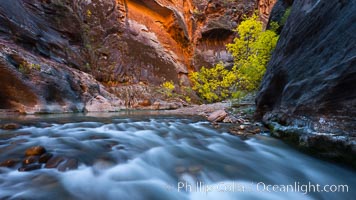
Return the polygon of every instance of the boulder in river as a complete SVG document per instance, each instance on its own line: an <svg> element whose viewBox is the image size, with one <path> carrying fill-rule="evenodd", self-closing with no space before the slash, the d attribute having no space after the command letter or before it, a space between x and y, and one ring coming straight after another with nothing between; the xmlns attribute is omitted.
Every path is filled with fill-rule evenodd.
<svg viewBox="0 0 356 200"><path fill-rule="evenodd" d="M45 153L46 151L46 149L42 146L34 146L32 147L27 149L25 153L26 156L39 156Z"/></svg>
<svg viewBox="0 0 356 200"><path fill-rule="evenodd" d="M222 121L227 117L228 113L224 110L219 110L215 111L208 116L208 120L212 122L220 122Z"/></svg>

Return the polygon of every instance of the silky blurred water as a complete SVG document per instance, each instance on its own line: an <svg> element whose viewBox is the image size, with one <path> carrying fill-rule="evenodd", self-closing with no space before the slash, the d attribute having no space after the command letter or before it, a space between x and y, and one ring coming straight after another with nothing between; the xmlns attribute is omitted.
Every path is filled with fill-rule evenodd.
<svg viewBox="0 0 356 200"><path fill-rule="evenodd" d="M356 192L355 172L302 154L289 147L282 142L268 136L259 135L246 139L230 135L222 129L216 129L203 119L178 116L100 116L85 118L56 118L44 119L40 117L22 122L26 125L19 130L11 131L0 130L0 162L9 158L21 157L28 146L41 145L54 154L78 159L80 164L78 169L65 172L60 172L55 169L42 169L29 172L19 172L15 169L0 168L0 199L86 199L163 199L284 199L354 199ZM349 192L306 191L304 184L335 185L347 185ZM272 191L272 185L291 185L299 187L299 191L284 192L280 190Z"/></svg>

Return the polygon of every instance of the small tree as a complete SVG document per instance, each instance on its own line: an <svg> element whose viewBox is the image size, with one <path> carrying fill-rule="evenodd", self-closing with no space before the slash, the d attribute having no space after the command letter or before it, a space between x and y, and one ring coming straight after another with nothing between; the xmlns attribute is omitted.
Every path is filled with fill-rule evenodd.
<svg viewBox="0 0 356 200"><path fill-rule="evenodd" d="M219 63L212 68L208 68L202 67L199 72L194 72L190 74L190 78L193 84L193 88L198 94L201 97L209 102L220 101L226 98L230 95L231 88L236 80L235 73L224 68L223 63Z"/></svg>
<svg viewBox="0 0 356 200"><path fill-rule="evenodd" d="M272 52L275 47L278 40L278 35L274 31L270 30L263 31L263 27L262 22L258 21L257 15L253 15L252 17L248 18L242 22L235 30L239 36L234 39L233 43L227 45L227 48L234 58L234 66L232 70L236 72L237 82L237 89L248 92L252 91L257 89L264 74L266 69L266 66L271 56Z"/></svg>
<svg viewBox="0 0 356 200"><path fill-rule="evenodd" d="M263 31L262 22L258 21L257 15L253 15L253 16L244 20L235 30L239 36L234 39L233 43L227 45L227 50L231 53L234 58L234 65L232 70L227 70L222 63L216 64L213 68L209 69L202 67L200 71L191 73L190 78L193 84L193 88L198 94L201 97L209 102L220 101L229 97L240 98L247 93L257 89L265 72L267 64L276 45L279 36L272 30Z"/></svg>

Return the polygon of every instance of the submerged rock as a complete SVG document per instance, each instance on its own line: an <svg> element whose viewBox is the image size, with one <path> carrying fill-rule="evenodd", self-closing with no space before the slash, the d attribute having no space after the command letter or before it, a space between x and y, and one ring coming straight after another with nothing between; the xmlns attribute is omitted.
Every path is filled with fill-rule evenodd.
<svg viewBox="0 0 356 200"><path fill-rule="evenodd" d="M23 172L36 170L41 169L42 165L40 164L30 164L19 168L18 171Z"/></svg>
<svg viewBox="0 0 356 200"><path fill-rule="evenodd" d="M60 171L62 172L75 169L79 168L78 167L78 163L79 163L77 159L71 158L70 158L63 156L57 155L59 156L52 156L47 162L44 167L47 168L57 168L59 172Z"/></svg>
<svg viewBox="0 0 356 200"><path fill-rule="evenodd" d="M53 154L49 153L45 153L41 155L38 160L39 163L47 163L49 159L53 157Z"/></svg>
<svg viewBox="0 0 356 200"><path fill-rule="evenodd" d="M6 160L0 163L0 167L6 167L10 168L15 166L19 161L20 160L13 159L10 159Z"/></svg>
<svg viewBox="0 0 356 200"><path fill-rule="evenodd" d="M39 158L38 156L29 156L25 158L22 162L23 165L28 165L33 163L38 162Z"/></svg>
<svg viewBox="0 0 356 200"><path fill-rule="evenodd" d="M73 158L69 158L64 156L58 155L54 156L53 154L48 152L44 147L40 146L33 146L35 147L28 148L25 153L26 157L22 159L9 159L4 161L0 163L0 167L5 167L9 168L22 166L18 168L18 171L23 172L37 170L43 168L55 168L59 171L64 172L70 170L77 169L79 164L78 160Z"/></svg>
<svg viewBox="0 0 356 200"><path fill-rule="evenodd" d="M71 159L67 159L64 163L63 161L60 165L59 163L58 170L59 171L64 172L70 170L77 169L78 167L78 161L77 159L69 158Z"/></svg>
<svg viewBox="0 0 356 200"><path fill-rule="evenodd" d="M42 146L33 146L35 147L31 147L26 150L25 153L26 156L39 156L45 153L46 151L46 149Z"/></svg>
<svg viewBox="0 0 356 200"><path fill-rule="evenodd" d="M55 156L51 157L48 161L45 166L45 168L57 168L60 164L66 160L66 158L62 156Z"/></svg>

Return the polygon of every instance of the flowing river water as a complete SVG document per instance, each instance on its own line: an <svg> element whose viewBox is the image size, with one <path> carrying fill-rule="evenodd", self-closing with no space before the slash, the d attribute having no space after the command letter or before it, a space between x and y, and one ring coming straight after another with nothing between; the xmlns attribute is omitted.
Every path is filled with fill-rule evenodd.
<svg viewBox="0 0 356 200"><path fill-rule="evenodd" d="M353 199L356 195L356 172L300 153L282 142L267 135L261 134L246 139L228 134L224 128L216 129L208 122L201 118L174 116L145 115L145 116L131 115L123 116L105 116L79 117L73 116L26 119L15 119L25 124L21 129L10 131L0 130L0 162L6 159L24 156L25 149L39 144L54 154L77 159L79 164L77 169L61 172L56 169L44 168L28 172L20 172L15 168L0 167L0 199L32 199L37 200L46 199L50 200L61 199L114 199L160 199L164 200L173 199L272 199L297 199Z"/></svg>

